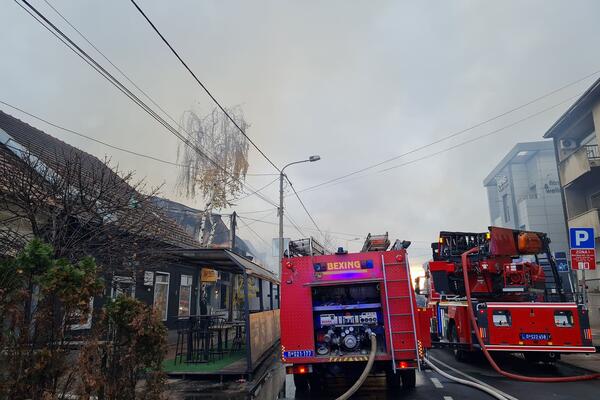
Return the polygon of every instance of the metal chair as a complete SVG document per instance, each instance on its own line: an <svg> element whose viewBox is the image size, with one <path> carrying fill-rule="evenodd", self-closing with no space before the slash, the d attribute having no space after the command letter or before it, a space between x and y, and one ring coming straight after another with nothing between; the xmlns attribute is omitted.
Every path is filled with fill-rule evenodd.
<svg viewBox="0 0 600 400"><path fill-rule="evenodd" d="M246 323L242 324L238 322L235 326L235 335L232 341L232 344L230 349L229 350L230 356L233 352L241 350L242 346L244 342L245 324Z"/></svg>
<svg viewBox="0 0 600 400"><path fill-rule="evenodd" d="M213 317L209 329L209 336L210 340L209 349L210 347L209 356L209 360L211 357L216 360L216 357L223 358L225 353L225 350L223 346L223 340L224 326L227 318L221 317ZM216 341L216 348L215 345L215 339Z"/></svg>
<svg viewBox="0 0 600 400"><path fill-rule="evenodd" d="M175 352L175 356L174 363L177 364L178 357L181 364L182 362L183 356L187 354L188 347L186 341L190 331L190 317L184 318L178 318L176 321L177 338ZM184 352L185 347L186 351Z"/></svg>

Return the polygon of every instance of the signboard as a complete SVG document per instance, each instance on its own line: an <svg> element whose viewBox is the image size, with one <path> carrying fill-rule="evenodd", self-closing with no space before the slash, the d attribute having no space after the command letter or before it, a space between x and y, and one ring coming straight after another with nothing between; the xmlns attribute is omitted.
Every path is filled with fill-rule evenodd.
<svg viewBox="0 0 600 400"><path fill-rule="evenodd" d="M217 282L218 278L218 274L216 270L208 268L202 268L201 273L201 282Z"/></svg>
<svg viewBox="0 0 600 400"><path fill-rule="evenodd" d="M595 252L595 237L593 228L570 228L570 243L571 251L570 249L572 269L577 270L594 270L596 265Z"/></svg>
<svg viewBox="0 0 600 400"><path fill-rule="evenodd" d="M351 270L356 270L373 269L373 260L358 260L354 261L343 261L337 262L317 263L313 264L314 272L332 273L341 272Z"/></svg>
<svg viewBox="0 0 600 400"><path fill-rule="evenodd" d="M555 261L557 266L557 270L560 272L567 272L569 269L566 252L555 252Z"/></svg>
<svg viewBox="0 0 600 400"><path fill-rule="evenodd" d="M153 286L154 284L154 272L152 271L145 271L144 274L144 278L143 282L144 286Z"/></svg>

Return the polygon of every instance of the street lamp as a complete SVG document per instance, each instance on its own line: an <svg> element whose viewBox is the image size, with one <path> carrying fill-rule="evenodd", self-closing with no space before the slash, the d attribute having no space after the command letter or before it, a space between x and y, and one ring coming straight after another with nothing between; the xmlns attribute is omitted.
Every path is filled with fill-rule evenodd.
<svg viewBox="0 0 600 400"><path fill-rule="evenodd" d="M320 155L312 155L307 159L299 161L292 162L286 165L281 169L280 174L280 200L278 212L279 218L279 277L281 280L282 273L282 269L281 262L283 258L284 254L283 231L283 213L284 215L283 206L283 184L285 176L284 171L288 166L308 162L314 162L320 160Z"/></svg>

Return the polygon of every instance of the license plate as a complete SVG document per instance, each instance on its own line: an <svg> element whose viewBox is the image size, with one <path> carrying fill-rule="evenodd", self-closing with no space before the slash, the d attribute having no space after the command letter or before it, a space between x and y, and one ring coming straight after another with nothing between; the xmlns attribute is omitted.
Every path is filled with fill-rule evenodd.
<svg viewBox="0 0 600 400"><path fill-rule="evenodd" d="M520 339L523 340L543 340L547 341L550 340L550 334L546 333L520 333Z"/></svg>
<svg viewBox="0 0 600 400"><path fill-rule="evenodd" d="M313 357L314 355L314 351L312 350L294 350L292 351L284 351L283 356L285 358L296 358Z"/></svg>

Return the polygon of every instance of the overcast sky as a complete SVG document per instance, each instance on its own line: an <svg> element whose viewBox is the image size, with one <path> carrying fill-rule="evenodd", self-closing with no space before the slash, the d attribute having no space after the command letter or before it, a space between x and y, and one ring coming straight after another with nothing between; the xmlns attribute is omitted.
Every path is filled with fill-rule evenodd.
<svg viewBox="0 0 600 400"><path fill-rule="evenodd" d="M391 1L139 1L140 5L219 100L226 106L241 105L251 127L247 133L278 166L318 153L322 161L290 167L287 171L297 191L400 154L486 120L600 69L598 1L409 2ZM597 75L530 106L447 141L373 169L363 177L300 194L322 230L330 230L337 244L358 250L361 243L350 239L388 231L391 237L412 240L412 261L416 266L427 259L430 244L441 230L485 230L490 221L482 180L517 142L538 140L570 102L490 136L430 158L381 173L381 169L417 159L510 124L581 93ZM4 1L0 7L0 99L57 123L124 148L175 161L178 140L156 123L11 1ZM56 8L177 120L185 110L207 113L214 106L128 1L50 1ZM174 190L176 168L114 150L53 128L0 104L0 109L101 158L108 154L122 168L133 170L153 184L164 184L163 196L198 208L201 199L185 199ZM243 215L271 223L246 221L267 242L277 235L275 208L254 196L241 201L235 209ZM313 233L310 221L294 197L286 197L287 211L306 233ZM30 1L86 49L85 43L41 0ZM254 149L250 154L250 173L275 173ZM266 246L240 222L240 235L261 249ZM256 188L270 182L276 176L249 176L248 183ZM277 201L277 183L264 190L265 196ZM300 237L294 229L286 227L286 236ZM264 213L242 214L264 209Z"/></svg>

